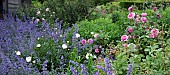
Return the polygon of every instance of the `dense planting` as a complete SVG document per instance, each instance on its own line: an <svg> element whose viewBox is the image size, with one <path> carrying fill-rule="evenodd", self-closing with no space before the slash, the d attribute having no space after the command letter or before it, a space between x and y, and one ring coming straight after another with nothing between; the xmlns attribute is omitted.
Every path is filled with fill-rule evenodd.
<svg viewBox="0 0 170 75"><path fill-rule="evenodd" d="M73 20L77 23L70 26L64 28L65 23L60 19L53 20L57 17L54 15L59 15L62 13L57 13L47 6L42 6L41 4L37 4L41 7L35 8L31 11L37 10L34 12L28 12L28 14L22 18L15 16L15 18L10 15L4 15L3 19L0 20L0 69L0 75L65 75L132 75L145 75L149 74L154 75L166 75L170 74L170 63L169 65L170 57L170 33L169 26L170 22L168 21L170 17L168 16L170 9L168 6L165 10L163 8L156 5L152 5L148 8L142 10L138 10L137 6L133 5L124 10L124 8L120 9L119 5L116 1L116 3L110 3L102 6L98 6L89 14L87 19L81 21ZM20 15L26 15L22 10ZM72 20L72 18L68 18L62 17L68 19ZM29 16L32 14L33 16Z"/></svg>

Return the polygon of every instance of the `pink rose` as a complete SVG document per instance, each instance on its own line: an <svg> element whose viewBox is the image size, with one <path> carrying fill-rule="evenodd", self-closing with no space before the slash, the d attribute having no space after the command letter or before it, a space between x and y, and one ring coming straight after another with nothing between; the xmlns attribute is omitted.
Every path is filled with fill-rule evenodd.
<svg viewBox="0 0 170 75"><path fill-rule="evenodd" d="M99 53L99 49L97 47L95 50L95 53Z"/></svg>
<svg viewBox="0 0 170 75"><path fill-rule="evenodd" d="M141 20L143 23L147 22L147 18L146 17L142 17Z"/></svg>
<svg viewBox="0 0 170 75"><path fill-rule="evenodd" d="M133 28L128 28L128 32L132 33L133 32Z"/></svg>
<svg viewBox="0 0 170 75"><path fill-rule="evenodd" d="M135 13L131 12L128 14L128 18L131 19L133 19L135 17Z"/></svg>
<svg viewBox="0 0 170 75"><path fill-rule="evenodd" d="M88 41L91 45L93 43L93 39L88 39Z"/></svg>
<svg viewBox="0 0 170 75"><path fill-rule="evenodd" d="M126 43L122 45L124 46L122 47L128 47L128 44Z"/></svg>
<svg viewBox="0 0 170 75"><path fill-rule="evenodd" d="M146 17L147 15L147 13L142 13L141 15L142 17Z"/></svg>
<svg viewBox="0 0 170 75"><path fill-rule="evenodd" d="M128 11L131 12L133 11L133 6L132 6L128 8Z"/></svg>
<svg viewBox="0 0 170 75"><path fill-rule="evenodd" d="M140 22L139 18L137 18L136 17L135 22Z"/></svg>
<svg viewBox="0 0 170 75"><path fill-rule="evenodd" d="M95 38L97 38L99 34L95 34L94 37Z"/></svg>
<svg viewBox="0 0 170 75"><path fill-rule="evenodd" d="M157 9L156 5L155 7L154 5L153 10L156 11Z"/></svg>
<svg viewBox="0 0 170 75"><path fill-rule="evenodd" d="M122 35L121 37L121 41L127 41L128 40L128 36L126 35Z"/></svg>
<svg viewBox="0 0 170 75"><path fill-rule="evenodd" d="M85 43L86 45L86 40L84 38L82 41L83 46Z"/></svg>
<svg viewBox="0 0 170 75"><path fill-rule="evenodd" d="M155 35L153 36L158 36L159 30L154 28L154 29L151 30L151 34Z"/></svg>

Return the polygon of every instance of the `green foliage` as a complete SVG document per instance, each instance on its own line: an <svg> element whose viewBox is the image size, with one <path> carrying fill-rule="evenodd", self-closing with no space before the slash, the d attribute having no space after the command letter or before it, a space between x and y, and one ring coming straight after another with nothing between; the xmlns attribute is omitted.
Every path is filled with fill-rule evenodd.
<svg viewBox="0 0 170 75"><path fill-rule="evenodd" d="M96 34L99 34L99 40L103 42L99 42L103 45L105 45L111 42L111 40L116 39L118 39L122 33L121 31L122 31L121 25L117 25L113 23L112 24L112 19L106 18L100 18L95 20L89 21L87 20L79 22L77 24L79 28L79 33L80 33L82 37L87 38L85 39L93 38L93 35L95 35L90 33L93 32Z"/></svg>

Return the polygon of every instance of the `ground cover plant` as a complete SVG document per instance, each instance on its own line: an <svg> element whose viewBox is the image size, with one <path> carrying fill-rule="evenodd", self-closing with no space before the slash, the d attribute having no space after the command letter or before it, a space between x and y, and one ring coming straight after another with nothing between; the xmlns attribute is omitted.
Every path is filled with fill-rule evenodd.
<svg viewBox="0 0 170 75"><path fill-rule="evenodd" d="M120 9L119 6L113 4L113 12L105 9L112 9L112 3L105 6L103 5L102 9L98 8L91 13L97 13L91 16L92 18L76 22L76 23L69 27L65 28L63 26L63 21L53 16L53 19L56 18L52 23L50 20L39 20L38 18L43 17L40 15L41 11L36 12L36 17L32 18L27 18L30 16L25 16L21 19L17 16L13 17L12 15L4 15L0 22L0 71L1 71L0 75L148 75L166 75L170 74L170 63L169 65L170 57L170 43L169 14L170 6L163 10L163 7L159 7L155 4L142 10L138 10L138 7L134 5L131 6L126 9ZM50 15L54 13L49 8L44 7L42 14L45 15ZM99 15L96 18L95 15Z"/></svg>

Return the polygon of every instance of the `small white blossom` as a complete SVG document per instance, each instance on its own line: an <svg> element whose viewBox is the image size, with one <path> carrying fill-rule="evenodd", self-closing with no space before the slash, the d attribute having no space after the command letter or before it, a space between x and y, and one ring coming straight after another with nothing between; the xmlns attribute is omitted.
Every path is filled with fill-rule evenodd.
<svg viewBox="0 0 170 75"><path fill-rule="evenodd" d="M37 14L38 16L40 13L40 11L38 11Z"/></svg>
<svg viewBox="0 0 170 75"><path fill-rule="evenodd" d="M92 54L88 53L86 55L86 59L90 59L89 58L90 55L92 58Z"/></svg>
<svg viewBox="0 0 170 75"><path fill-rule="evenodd" d="M59 36L62 37L62 35Z"/></svg>
<svg viewBox="0 0 170 75"><path fill-rule="evenodd" d="M37 44L36 48L37 47L41 47L41 44Z"/></svg>
<svg viewBox="0 0 170 75"><path fill-rule="evenodd" d="M91 32L91 34L94 34L94 32Z"/></svg>
<svg viewBox="0 0 170 75"><path fill-rule="evenodd" d="M64 43L62 46L63 49L66 49L67 47L66 43L65 45Z"/></svg>
<svg viewBox="0 0 170 75"><path fill-rule="evenodd" d="M35 59L33 62L32 60L32 63L36 63Z"/></svg>
<svg viewBox="0 0 170 75"><path fill-rule="evenodd" d="M31 61L32 57L28 56L30 57L26 57L26 61L29 62Z"/></svg>
<svg viewBox="0 0 170 75"><path fill-rule="evenodd" d="M46 8L46 11L49 11L49 8Z"/></svg>
<svg viewBox="0 0 170 75"><path fill-rule="evenodd" d="M55 14L55 12L52 13Z"/></svg>
<svg viewBox="0 0 170 75"><path fill-rule="evenodd" d="M45 20L43 17L42 20Z"/></svg>
<svg viewBox="0 0 170 75"><path fill-rule="evenodd" d="M80 36L80 34L76 33L76 38L79 38Z"/></svg>
<svg viewBox="0 0 170 75"><path fill-rule="evenodd" d="M15 51L16 55L21 55L21 52L19 51Z"/></svg>
<svg viewBox="0 0 170 75"><path fill-rule="evenodd" d="M66 42L69 43L69 41Z"/></svg>
<svg viewBox="0 0 170 75"><path fill-rule="evenodd" d="M39 22L39 19L36 19L37 22Z"/></svg>

